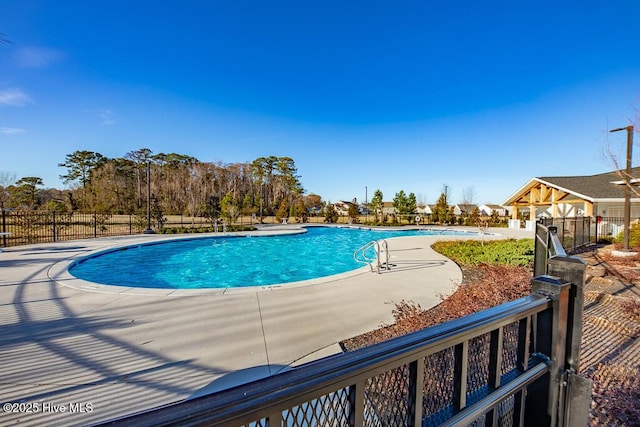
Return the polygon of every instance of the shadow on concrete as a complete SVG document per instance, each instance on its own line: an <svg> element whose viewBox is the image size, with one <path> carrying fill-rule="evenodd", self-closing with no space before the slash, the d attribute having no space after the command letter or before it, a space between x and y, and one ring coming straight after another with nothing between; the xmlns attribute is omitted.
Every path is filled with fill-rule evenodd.
<svg viewBox="0 0 640 427"><path fill-rule="evenodd" d="M393 260L395 261L390 262L390 270L385 270L381 269L381 273L385 274L392 273L395 271L400 271L422 269L437 267L444 265L448 261L442 260L435 260L431 261L419 260L405 260L397 261Z"/></svg>
<svg viewBox="0 0 640 427"><path fill-rule="evenodd" d="M188 399L192 399L210 394L273 375L277 373L286 371L292 369L292 368L286 365L263 365L226 373L190 395Z"/></svg>
<svg viewBox="0 0 640 427"><path fill-rule="evenodd" d="M92 250L85 246L63 246L57 247L55 246L50 248L46 248L12 249L6 252L14 255L18 255L18 258L8 259L6 260L0 259L0 267L15 267L35 265L52 261L46 255L68 253L71 255L77 255L83 252L89 252ZM42 256L42 258L37 257L33 257L33 255Z"/></svg>
<svg viewBox="0 0 640 427"><path fill-rule="evenodd" d="M16 253L21 253L24 255L28 255L42 253L50 253L71 252L75 253L79 251L85 250L89 250L87 246L73 246L66 245L62 246L50 246L36 247L18 248L14 247L10 249L11 252Z"/></svg>
<svg viewBox="0 0 640 427"><path fill-rule="evenodd" d="M253 368L240 373L225 373L224 370L200 365L192 360L175 360L144 348L145 341L136 345L117 339L117 330L134 327L135 320L99 317L88 314L77 315L67 305L59 287L53 281L41 279L49 267L44 261L40 268L32 269L30 275L19 282L4 283L0 308L0 402L19 402L29 404L50 404L66 407L64 412L47 411L21 412L0 412L0 425L82 425L104 421L194 396L194 390L209 379L223 375L223 377L200 389L199 393L206 393L270 374L268 367ZM90 404L91 411L70 411L75 404Z"/></svg>

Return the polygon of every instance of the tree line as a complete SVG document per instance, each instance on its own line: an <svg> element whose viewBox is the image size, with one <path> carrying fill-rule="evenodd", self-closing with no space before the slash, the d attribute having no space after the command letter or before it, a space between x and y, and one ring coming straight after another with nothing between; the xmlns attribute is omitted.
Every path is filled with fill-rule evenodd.
<svg viewBox="0 0 640 427"><path fill-rule="evenodd" d="M148 147L126 153L122 158L108 158L97 152L82 150L67 154L59 164L65 171L60 177L69 189L43 188L43 180L39 177L24 177L16 181L6 173L0 173L0 209L31 210L43 210L59 212L83 211L110 214L133 214L145 216L149 206L155 223L161 223L164 215L182 215L214 219L225 218L233 223L240 215L271 216L279 218L293 217L305 221L310 210L326 218L326 222L336 222L339 214L331 203L325 203L318 194L303 195L304 190L293 159L289 157L260 157L250 162L241 163L203 162L191 156L175 153L153 153ZM418 210L416 195L401 190L393 196L394 220L416 214ZM432 223L454 223L457 219L447 199L446 185L428 219ZM383 211L383 193L378 189L365 209L374 214L376 223L387 223L387 218ZM361 212L358 203L352 203L347 216L357 221ZM469 219L475 221L480 212L472 212Z"/></svg>
<svg viewBox="0 0 640 427"><path fill-rule="evenodd" d="M501 223L498 213L494 211L490 218L481 218L481 214L479 209L476 205L472 212L465 212L461 215L455 215L455 206L449 204L447 188L449 187L445 185L444 190L440 195L435 205L432 206L431 211L427 218L421 218L421 220L433 224L446 224L477 225L485 222L489 224L496 225ZM401 190L394 195L392 204L393 208L393 213L385 214L384 207L384 197L381 190L377 188L367 208L375 217L375 222L379 224L386 223L390 214L394 222L398 222L398 218L405 218L409 217L409 223L414 220L413 216L418 214L418 205L416 197L414 193L406 194L404 190ZM463 194L465 205L472 205L473 191L471 188L465 190ZM357 217L357 212L349 210L349 215L353 218Z"/></svg>
<svg viewBox="0 0 640 427"><path fill-rule="evenodd" d="M148 147L126 153L121 158L108 158L97 152L81 150L68 154L59 165L67 171L59 176L67 186L66 190L42 189L43 181L38 177L24 177L12 184L0 181L0 208L64 211L89 211L101 213L132 214L146 212L147 204L163 215L182 214L192 216L228 217L231 221L241 214L288 216L302 217L309 207L320 207L322 202L320 196L314 195L303 196L303 189L294 160L289 157L260 157L249 163L203 162L191 156L175 153L153 153ZM2 181L8 181L6 175Z"/></svg>
<svg viewBox="0 0 640 427"><path fill-rule="evenodd" d="M394 196L392 205L394 209L394 214L398 216L404 216L413 215L418 212L418 207L416 195L412 192L407 195L404 190L399 190ZM430 220L437 223L446 222L451 219L449 215L453 216L453 207L448 205L446 192L443 192L439 198L434 210L431 216ZM383 207L383 194L381 190L377 189L374 193L370 206L376 217L376 222L384 222Z"/></svg>

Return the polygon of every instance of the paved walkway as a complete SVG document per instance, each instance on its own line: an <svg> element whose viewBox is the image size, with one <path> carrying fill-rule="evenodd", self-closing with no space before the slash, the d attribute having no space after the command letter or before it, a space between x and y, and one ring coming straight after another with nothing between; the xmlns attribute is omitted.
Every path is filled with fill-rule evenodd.
<svg viewBox="0 0 640 427"><path fill-rule="evenodd" d="M131 237L106 238L7 248L0 256L0 403L15 403L0 410L0 425L51 425L88 424L199 395L272 374L304 362L338 352L340 341L392 322L393 303L403 299L414 301L426 309L440 302L439 295L450 293L461 280L461 273L456 264L429 249L437 237L409 237L389 240L393 269L382 274L370 273L368 266L352 272L291 286L251 289L234 292L204 291L165 291L118 289L83 282L68 276L65 266L74 258L114 246L169 238L165 236L144 235ZM494 229L503 235L485 238L534 237L531 231ZM254 234L295 230L296 225L269 228Z"/></svg>
<svg viewBox="0 0 640 427"><path fill-rule="evenodd" d="M640 425L640 406L637 401L640 390L640 307L640 267L637 262L622 262L610 256L610 248L600 248L580 255L588 262L583 323L582 346L580 356L580 373L593 381L593 400L589 425L595 426L606 425Z"/></svg>

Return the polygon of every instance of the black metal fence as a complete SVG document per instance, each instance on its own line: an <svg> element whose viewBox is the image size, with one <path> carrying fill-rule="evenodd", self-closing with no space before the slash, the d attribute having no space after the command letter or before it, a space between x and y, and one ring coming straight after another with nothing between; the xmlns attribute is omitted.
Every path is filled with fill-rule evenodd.
<svg viewBox="0 0 640 427"><path fill-rule="evenodd" d="M111 425L143 425L288 426L429 426L433 425L568 426L586 425L590 401L590 383L576 375L580 343L582 292L586 265L579 259L565 256L555 231L538 224L541 244L535 254L545 261L536 263L538 269L559 276L539 275L532 280L533 294L503 305L355 351L326 358L274 376L195 399L177 403L107 423Z"/></svg>
<svg viewBox="0 0 640 427"><path fill-rule="evenodd" d="M564 248L570 252L586 245L596 243L603 240L614 240L622 234L624 229L624 219L616 217L578 217L576 218L543 218L539 221L547 227L552 226L556 227L558 236Z"/></svg>
<svg viewBox="0 0 640 427"><path fill-rule="evenodd" d="M130 214L88 213L78 212L64 213L48 211L33 211L1 210L0 227L0 247L4 247L78 239L139 234L148 228L149 224L146 216ZM200 229L213 227L209 218L199 217L191 217L180 215L166 215L162 227L167 230L179 228L184 229ZM251 217L240 217L237 222L240 225L252 223ZM157 224L152 222L152 228L158 229ZM220 225L219 230L224 230Z"/></svg>
<svg viewBox="0 0 640 427"><path fill-rule="evenodd" d="M142 222L134 215L117 215L97 213L82 213L76 212L70 213L23 211L2 211L1 218L1 233L0 244L5 247L36 243L54 242L65 240L133 234L141 233L146 227L146 222Z"/></svg>
<svg viewBox="0 0 640 427"><path fill-rule="evenodd" d="M65 213L46 211L32 211L0 210L0 247L4 247L69 240L124 235L139 234L148 228L148 221L146 216L130 214L115 214L91 212L87 213L77 212ZM186 231L197 229L210 231L216 229L210 218L181 215L165 215L162 227L166 232L178 231ZM234 226L246 226L260 223L269 224L277 224L282 222L273 216L265 216L261 218L257 216L246 215L238 217L233 223ZM325 217L311 216L306 221L313 223L323 223ZM339 217L339 223L348 224L348 217ZM218 231L225 231L224 225L219 223ZM156 223L152 223L152 227L157 232L159 228ZM366 217L362 215L361 222Z"/></svg>

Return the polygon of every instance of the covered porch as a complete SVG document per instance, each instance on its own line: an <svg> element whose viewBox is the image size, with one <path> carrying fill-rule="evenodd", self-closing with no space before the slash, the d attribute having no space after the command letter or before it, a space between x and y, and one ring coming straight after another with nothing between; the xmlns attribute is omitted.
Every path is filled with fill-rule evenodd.
<svg viewBox="0 0 640 427"><path fill-rule="evenodd" d="M536 179L532 179L524 186L508 199L503 205L511 207L512 214L510 224L510 228L520 228L521 213L528 212L527 229L534 226L535 221L540 217L549 217L553 218L566 217L593 216L594 212L594 203L592 199L586 196L558 187L551 186Z"/></svg>

